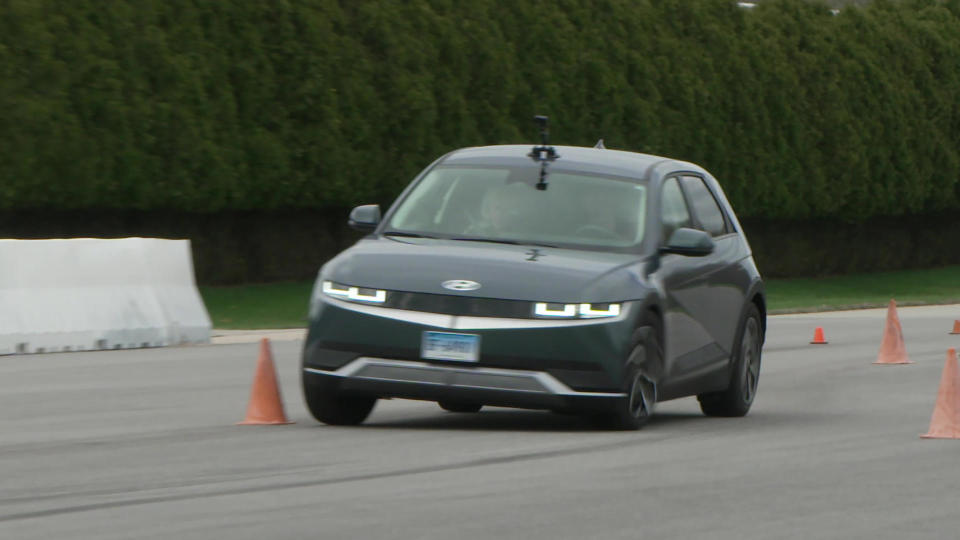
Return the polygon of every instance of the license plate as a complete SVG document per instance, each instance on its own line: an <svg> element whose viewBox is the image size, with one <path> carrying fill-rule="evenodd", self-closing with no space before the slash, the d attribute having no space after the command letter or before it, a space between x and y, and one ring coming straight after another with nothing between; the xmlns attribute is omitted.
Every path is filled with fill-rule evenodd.
<svg viewBox="0 0 960 540"><path fill-rule="evenodd" d="M431 360L448 360L468 362L478 362L480 345L480 336L473 334L464 334L428 331L423 333L421 348L421 358Z"/></svg>

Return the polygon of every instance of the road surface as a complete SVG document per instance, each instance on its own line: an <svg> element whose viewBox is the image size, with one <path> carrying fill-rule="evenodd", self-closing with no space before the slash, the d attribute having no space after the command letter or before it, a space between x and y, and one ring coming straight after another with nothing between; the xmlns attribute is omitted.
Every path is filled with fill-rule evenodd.
<svg viewBox="0 0 960 540"><path fill-rule="evenodd" d="M287 412L297 424L285 426L234 426L243 417L258 350L254 343L155 349L0 357L0 539L155 539L372 538L475 539L642 538L810 539L956 538L960 529L960 441L924 440L948 346L960 347L960 336L947 335L960 306L900 309L911 366L873 366L883 328L883 310L771 317L758 397L750 416L739 419L705 418L692 398L660 404L655 419L641 432L598 431L582 418L508 409L484 409L479 415L447 413L431 402L381 401L366 425L358 428L327 427L313 422L304 408L298 385L298 339L273 342ZM824 326L829 346L808 346L815 326Z"/></svg>

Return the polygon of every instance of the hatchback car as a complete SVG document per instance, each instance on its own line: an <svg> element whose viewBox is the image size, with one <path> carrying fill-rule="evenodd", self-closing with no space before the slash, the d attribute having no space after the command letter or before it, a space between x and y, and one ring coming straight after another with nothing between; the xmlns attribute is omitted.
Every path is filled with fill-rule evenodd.
<svg viewBox="0 0 960 540"><path fill-rule="evenodd" d="M302 355L302 380L306 405L316 419L329 424L346 425L363 423L379 398L405 398L436 401L449 412L476 412L486 405L591 413L613 428L637 429L650 418L655 402L696 395L705 415L741 416L747 413L756 395L766 323L764 287L742 228L716 180L700 166L662 157L607 149L556 146L548 164L524 145L465 148L441 157L417 176L382 218L378 205L357 206L350 214L350 225L370 233L321 267L311 299L308 332Z"/></svg>

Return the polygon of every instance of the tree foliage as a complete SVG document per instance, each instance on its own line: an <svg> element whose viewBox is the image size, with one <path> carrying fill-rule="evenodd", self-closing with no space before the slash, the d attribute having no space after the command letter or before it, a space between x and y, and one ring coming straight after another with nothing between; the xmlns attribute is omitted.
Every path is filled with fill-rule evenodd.
<svg viewBox="0 0 960 540"><path fill-rule="evenodd" d="M837 218L845 220L960 209L960 4L960 0L877 1L832 15L827 5L795 0L769 0L747 11L726 0L470 0L270 0L6 0L0 12L0 208L169 210L195 212L338 208L368 201L389 201L422 167L456 147L534 141L533 114L550 114L555 143L591 145L602 136L610 147L658 154L702 163L718 177L741 215L762 218Z"/></svg>

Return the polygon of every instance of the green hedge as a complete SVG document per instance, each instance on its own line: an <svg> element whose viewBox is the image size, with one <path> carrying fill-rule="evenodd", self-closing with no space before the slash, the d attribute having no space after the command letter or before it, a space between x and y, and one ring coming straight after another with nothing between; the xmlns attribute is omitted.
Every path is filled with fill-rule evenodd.
<svg viewBox="0 0 960 540"><path fill-rule="evenodd" d="M65 210L120 209L202 212L335 208L370 201L388 202L417 171L444 152L460 146L534 141L533 113L550 114L556 143L591 145L602 136L609 146L693 160L715 172L743 217L800 219L826 217L858 222L871 217L960 210L960 0L881 2L831 15L826 4L773 0L747 11L726 0L377 0L8 0L0 4L0 208Z"/></svg>

